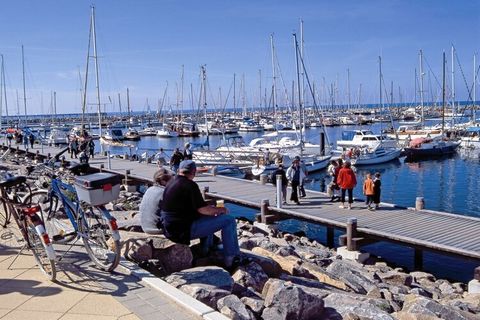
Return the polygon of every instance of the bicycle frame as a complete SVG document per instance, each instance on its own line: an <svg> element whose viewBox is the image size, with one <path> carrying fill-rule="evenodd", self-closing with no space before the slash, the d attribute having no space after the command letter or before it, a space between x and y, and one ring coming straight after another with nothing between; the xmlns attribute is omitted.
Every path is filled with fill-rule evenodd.
<svg viewBox="0 0 480 320"><path fill-rule="evenodd" d="M59 179L55 178L52 178L51 187L49 191L50 205L52 205L53 199L52 195L56 195L61 200L64 207L66 213L74 228L75 232L81 236L86 237L82 234L79 234L79 230L78 221L84 218L85 213L81 207L80 202L78 199L76 190L72 185L65 183ZM107 220L112 231L112 236L114 240L120 240L120 236L118 230L115 218L112 217L107 209L103 206L94 206L102 212L102 214ZM63 189L69 192L73 195L75 195L74 201L68 198L62 190Z"/></svg>

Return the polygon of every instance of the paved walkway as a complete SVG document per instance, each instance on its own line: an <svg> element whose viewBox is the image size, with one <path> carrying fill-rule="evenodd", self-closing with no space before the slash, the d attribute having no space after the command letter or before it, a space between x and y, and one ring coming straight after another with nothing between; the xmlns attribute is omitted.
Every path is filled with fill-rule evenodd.
<svg viewBox="0 0 480 320"><path fill-rule="evenodd" d="M119 319L126 320L143 319L188 320L201 319L175 303L161 292L150 287L136 278L119 271L110 274L94 268L79 242L70 248L66 246L56 247L58 255L63 257L57 264L57 281L54 283L47 280L38 268L30 251L25 250L14 260L21 247L16 239L19 235L18 231L11 227L7 229L0 228L0 319L33 319L37 320L50 319L75 320L96 319L102 320Z"/></svg>

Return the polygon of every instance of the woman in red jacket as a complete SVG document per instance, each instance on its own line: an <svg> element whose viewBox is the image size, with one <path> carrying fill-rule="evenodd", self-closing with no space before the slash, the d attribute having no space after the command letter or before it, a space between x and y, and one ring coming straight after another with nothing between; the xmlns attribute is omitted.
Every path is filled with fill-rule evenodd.
<svg viewBox="0 0 480 320"><path fill-rule="evenodd" d="M337 183L341 189L341 199L342 205L338 206L341 208L345 208L345 196L347 190L348 192L348 209L352 209L351 208L353 201L353 188L356 186L357 182L355 174L351 168L351 164L350 161L346 161L344 164L342 169L340 169L337 179Z"/></svg>

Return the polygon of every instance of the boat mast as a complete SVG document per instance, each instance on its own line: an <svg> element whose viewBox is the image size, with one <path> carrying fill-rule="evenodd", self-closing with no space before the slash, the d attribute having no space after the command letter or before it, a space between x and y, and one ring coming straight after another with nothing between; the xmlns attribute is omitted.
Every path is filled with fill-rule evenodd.
<svg viewBox="0 0 480 320"><path fill-rule="evenodd" d="M445 77L446 79L445 70L446 58L445 51L443 52L442 69L442 136L444 132L445 118L445 102L446 104L445 97Z"/></svg>
<svg viewBox="0 0 480 320"><path fill-rule="evenodd" d="M0 54L1 61L1 65L0 84L0 132L2 129L2 117L3 105L3 101L4 91L3 93L4 87L4 82L3 84L4 78L3 76L4 72L4 65L3 54Z"/></svg>
<svg viewBox="0 0 480 320"><path fill-rule="evenodd" d="M99 131L99 135L102 136L102 125L101 104L100 96L99 79L98 59L97 54L96 34L95 21L95 8L93 5L91 8L92 13L91 16L91 21L93 40L93 52L94 56L93 57L95 61L96 84L97 97L98 113Z"/></svg>
<svg viewBox="0 0 480 320"><path fill-rule="evenodd" d="M130 105L129 92L129 88L127 88L127 93L126 91L127 97L127 106L128 118L127 122L130 121L131 115Z"/></svg>
<svg viewBox="0 0 480 320"><path fill-rule="evenodd" d="M451 50L451 64L452 72L451 70L452 94L452 128L455 122L456 111L455 98L456 93L455 92L455 67L454 60L455 50L453 45L452 43Z"/></svg>
<svg viewBox="0 0 480 320"><path fill-rule="evenodd" d="M22 50L22 66L23 84L23 93L24 105L25 123L25 128L27 125L27 114L26 95L26 91L25 76L25 72L24 53L24 47L23 45L21 46Z"/></svg>
<svg viewBox="0 0 480 320"><path fill-rule="evenodd" d="M302 96L300 78L299 56L299 51L297 37L295 33L293 34L294 40L295 49L296 65L297 79L298 99L299 99L298 104L298 119L299 123L300 143L300 147L301 153L303 150L303 137L302 110Z"/></svg>
<svg viewBox="0 0 480 320"><path fill-rule="evenodd" d="M276 85L276 78L275 57L275 51L273 37L273 32L270 36L271 49L271 53L272 73L273 80L272 87L273 92L272 97L272 102L274 113L274 127L276 131L277 129L277 106Z"/></svg>
<svg viewBox="0 0 480 320"><path fill-rule="evenodd" d="M421 114L421 124L423 129L425 125L424 120L424 100L423 91L424 93L423 86L423 78L424 74L423 69L423 52L424 51L420 50L419 58L420 76L420 94Z"/></svg>
<svg viewBox="0 0 480 320"><path fill-rule="evenodd" d="M3 55L1 55L2 60L1 69L1 78L3 85L3 91L5 107L5 112L7 119L9 115L8 110L7 98L6 89L5 73L4 60Z"/></svg>
<svg viewBox="0 0 480 320"><path fill-rule="evenodd" d="M301 18L300 23L300 58L302 62L301 75L301 81L302 79L301 86L301 90L302 102L305 103L305 70L303 66L304 64L304 36L303 21ZM305 122L305 108L302 108L302 119L301 123L304 124Z"/></svg>
<svg viewBox="0 0 480 320"><path fill-rule="evenodd" d="M236 75L234 72L233 79L233 113L235 117L236 109Z"/></svg>
<svg viewBox="0 0 480 320"><path fill-rule="evenodd" d="M381 114L383 114L384 110L383 105L383 101L382 84L382 77L383 79L382 72L382 59L380 55L379 58L379 80L379 99ZM380 129L382 132L382 122L380 122Z"/></svg>
<svg viewBox="0 0 480 320"><path fill-rule="evenodd" d="M203 105L204 110L205 124L206 128L207 142L209 139L209 132L207 114L207 99L206 80L206 66L204 65L201 66L202 77Z"/></svg>
<svg viewBox="0 0 480 320"><path fill-rule="evenodd" d="M349 111L351 107L351 103L350 86L350 71L351 70L347 69L347 94L348 104L347 108Z"/></svg>
<svg viewBox="0 0 480 320"><path fill-rule="evenodd" d="M476 81L477 83L476 75L477 77L476 70L476 54L474 54L473 59L473 76L474 74L473 81L473 97L472 116L472 121L474 125L476 121Z"/></svg>

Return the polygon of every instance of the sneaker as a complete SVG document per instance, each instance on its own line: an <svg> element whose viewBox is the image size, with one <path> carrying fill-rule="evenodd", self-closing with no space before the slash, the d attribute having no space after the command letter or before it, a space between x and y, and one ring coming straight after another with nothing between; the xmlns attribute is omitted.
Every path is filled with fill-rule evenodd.
<svg viewBox="0 0 480 320"><path fill-rule="evenodd" d="M350 206L348 206L347 209L350 210L353 208Z"/></svg>
<svg viewBox="0 0 480 320"><path fill-rule="evenodd" d="M344 209L346 207L344 205L340 205L339 207L340 209Z"/></svg>

